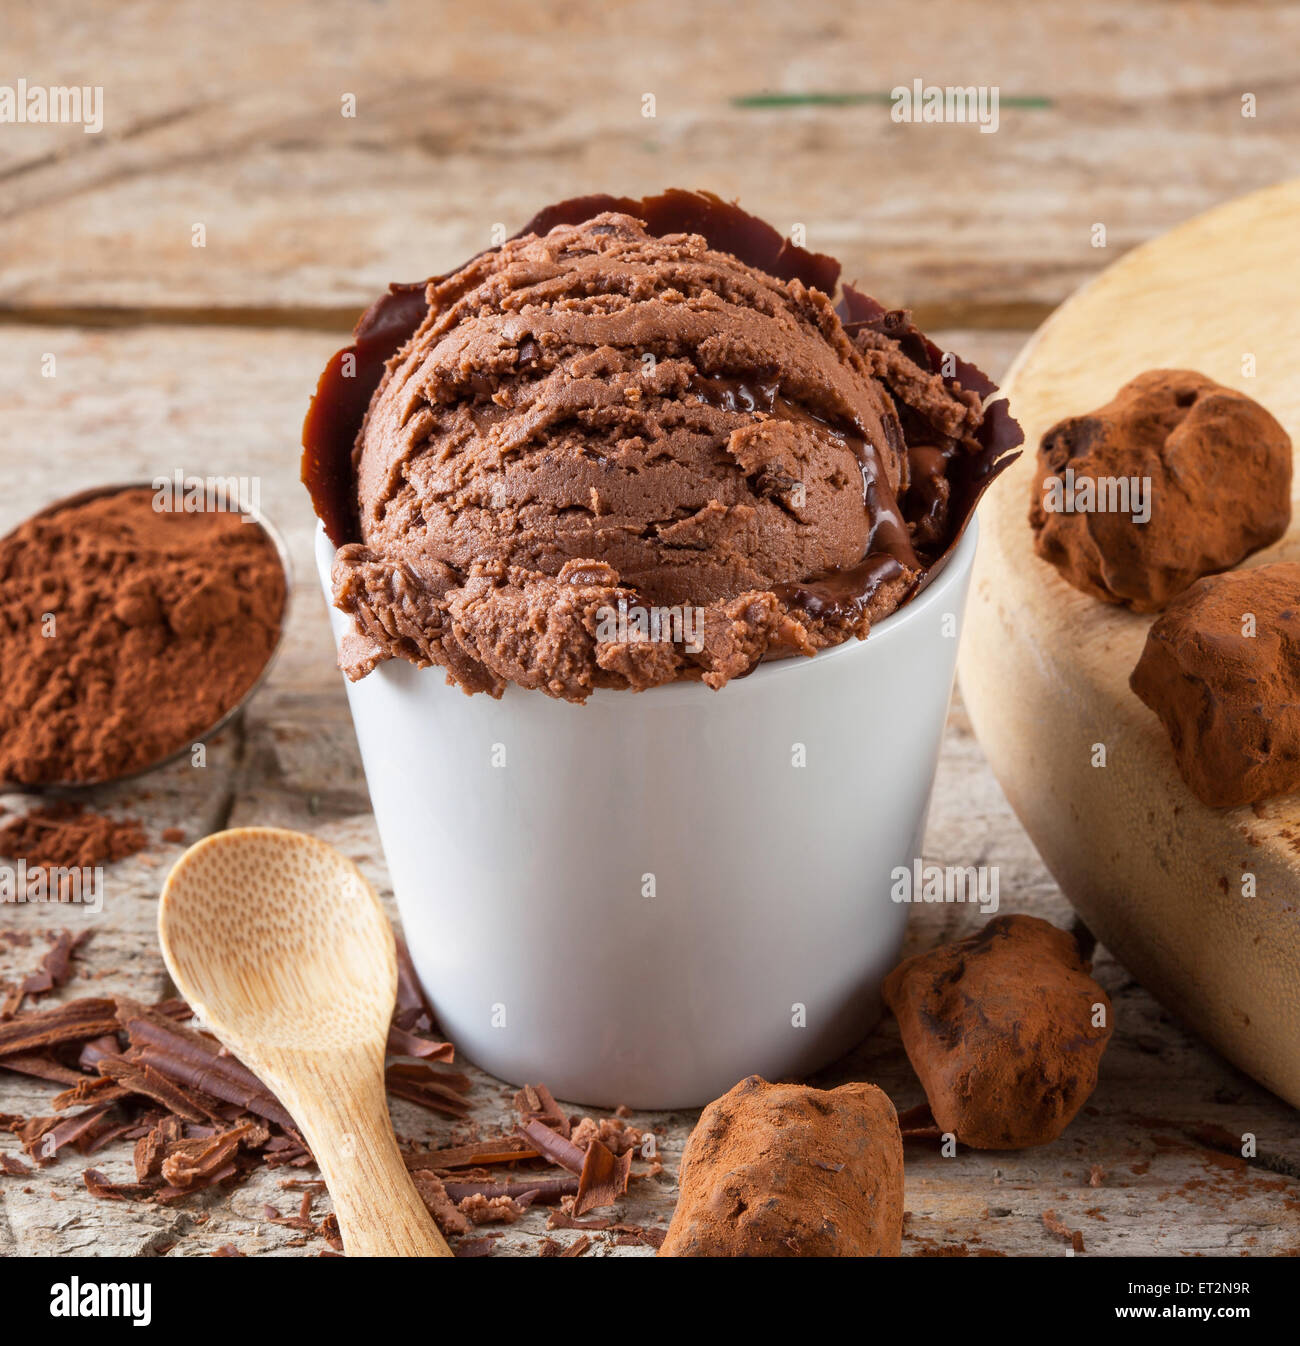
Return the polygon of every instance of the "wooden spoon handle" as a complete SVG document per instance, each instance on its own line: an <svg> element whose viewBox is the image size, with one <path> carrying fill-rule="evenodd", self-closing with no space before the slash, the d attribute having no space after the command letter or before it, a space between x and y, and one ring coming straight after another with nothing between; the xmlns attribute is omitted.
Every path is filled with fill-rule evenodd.
<svg viewBox="0 0 1300 1346"><path fill-rule="evenodd" d="M367 1052L343 1052L299 1057L274 1074L280 1077L280 1097L300 1128L318 1164L331 1195L346 1253L351 1256L389 1256L420 1257L452 1255L414 1186L400 1154L389 1117L380 1061L372 1060Z"/></svg>

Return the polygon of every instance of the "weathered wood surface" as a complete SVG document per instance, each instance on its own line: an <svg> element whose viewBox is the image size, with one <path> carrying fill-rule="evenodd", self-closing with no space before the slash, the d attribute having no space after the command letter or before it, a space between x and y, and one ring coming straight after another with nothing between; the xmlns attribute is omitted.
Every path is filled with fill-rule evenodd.
<svg viewBox="0 0 1300 1346"><path fill-rule="evenodd" d="M557 8L320 4L284 10L237 0L209 12L131 0L110 10L62 3L12 8L0 37L6 79L104 85L107 123L100 137L67 127L0 125L0 531L67 491L176 470L259 476L264 509L287 536L297 572L287 639L270 681L198 772L181 764L97 797L102 807L143 818L153 845L110 870L108 898L68 996L101 988L152 997L167 989L154 935L157 889L178 848L158 839L172 825L192 839L231 822L300 826L341 846L392 901L309 551L314 521L296 479L298 428L317 372L355 312L388 281L446 269L548 200L597 189L636 194L674 184L712 188L787 227L796 223L884 300L914 304L932 327L942 342L999 373L1043 313L1120 251L1217 201L1294 173L1300 116L1294 61L1300 11L1272 6L949 4L942 23L918 23L911 3L847 6L828 0L717 11L707 32L694 32L702 7L669 0L647 11L582 0ZM1085 1253L1300 1252L1300 1118L1189 1037L1100 949L1096 972L1115 1000L1118 1028L1090 1108L1054 1146L1003 1156L908 1145L906 1252L1068 1253L1042 1224L1045 1211L1084 1233ZM0 1254L90 1251L201 1256L228 1242L245 1252L317 1253L324 1245L262 1220L261 1206L294 1207L272 1173L169 1209L91 1199L72 1156L28 1178L0 1178ZM1069 923L1070 912L997 788L958 704L951 715L925 851L931 860L999 865L1004 908ZM928 83L999 84L1004 101L997 135L961 126L894 126L883 102L748 108L734 101L755 93L879 95L918 76ZM904 1109L922 1098L889 1022L825 1079L872 1078ZM681 1114L634 1118L659 1129L666 1172L636 1188L621 1210L631 1222L667 1221L678 1155L694 1117ZM1261 1158L1249 1166L1204 1146L1190 1132L1206 1123L1257 1136ZM918 909L910 936L918 948L978 921L961 908ZM43 1113L51 1087L0 1072L0 1112ZM485 1131L509 1120L510 1089L474 1072L475 1117ZM452 1126L399 1101L393 1113L403 1136L445 1140ZM496 1253L535 1254L547 1219L541 1212L506 1230ZM48 912L5 909L2 927L47 930ZM0 950L0 980L29 967L36 950ZM114 1178L130 1171L121 1146L94 1158ZM597 1239L590 1255L647 1255ZM1258 118L1240 117L1244 92L1258 95ZM344 92L357 94L357 118L339 115ZM207 247L190 247L193 224L206 225ZM1093 224L1107 225L1107 248L1092 247ZM642 117L642 94L655 94L656 118Z"/></svg>
<svg viewBox="0 0 1300 1346"><path fill-rule="evenodd" d="M387 879L309 554L313 519L296 477L295 431L312 377L334 338L283 332L144 328L128 332L14 327L0 332L0 422L5 444L2 531L60 491L182 467L261 474L263 506L289 537L297 579L288 640L271 678L236 731L227 732L202 775L184 763L101 795L103 806L146 820L151 850L111 868L106 906L69 995L100 989L154 997L167 988L154 934L156 896L168 864L181 849L157 841L163 827L180 826L189 840L226 823L288 825L325 837L358 861L389 902ZM1300 1118L1186 1035L1102 951L1097 973L1115 999L1118 1028L1089 1111L1053 1146L1017 1154L939 1156L930 1145L908 1145L908 1250L1065 1254L1041 1222L1046 1210L1084 1233L1086 1252L1300 1251L1295 1202L1300 1191ZM244 1251L318 1252L320 1240L293 1249L294 1232L259 1218L264 1203L288 1212L294 1202L266 1172L230 1194L206 1194L172 1210L97 1201L80 1184L85 1161L70 1156L29 1179L0 1179L0 1254L100 1250L198 1255L230 1242ZM1004 909L1030 911L1067 924L1071 914L996 787L958 705L950 721L926 847L930 860L999 865ZM826 1079L871 1078L904 1108L922 1100L890 1022ZM675 1197L673 1173L692 1115L636 1117L660 1129L667 1172L636 1189L623 1208L632 1221L667 1220ZM1188 1131L1207 1122L1256 1135L1264 1162L1247 1167L1199 1144ZM944 331L941 342L1000 370L1021 337ZM960 908L919 908L911 932L918 948L979 920ZM51 1087L0 1072L0 1112L41 1113ZM510 1090L475 1071L475 1117L486 1130L508 1122ZM393 1107L400 1131L411 1138L446 1139L452 1126L399 1101ZM546 1235L544 1212L506 1230L497 1253L532 1254ZM50 912L9 909L0 914L6 927L45 931ZM120 1145L95 1158L112 1177L130 1172L129 1149ZM29 965L33 951L9 950L0 957L0 978ZM607 1246L598 1238L594 1254L643 1255L649 1250ZM44 352L57 355L53 380L37 373ZM1088 1186L1094 1165L1104 1170L1100 1188Z"/></svg>
<svg viewBox="0 0 1300 1346"><path fill-rule="evenodd" d="M213 11L140 0L103 7L59 1L9 8L4 67L37 82L102 85L105 129L30 125L0 127L0 311L101 316L103 308L248 321L338 322L394 279L417 279L487 246L494 223L515 230L543 203L596 190L636 195L678 184L734 196L783 230L803 223L811 247L831 252L884 301L914 305L926 323L1029 326L1121 251L1220 201L1293 174L1300 137L1300 9L1265 4L947 3L941 21L920 17L912 0L846 6L833 0L722 7L672 1L641 8L578 0L561 5L317 4L279 9L260 0L232 0ZM999 130L985 135L972 125L897 125L889 118L888 91L912 83L999 86ZM875 102L745 107L736 101L763 95L852 95ZM1242 117L1243 94L1256 96L1256 117ZM205 226L206 247L192 247L193 225ZM345 94L356 95L356 117L342 115ZM1107 247L1094 247L1095 224L1106 225Z"/></svg>

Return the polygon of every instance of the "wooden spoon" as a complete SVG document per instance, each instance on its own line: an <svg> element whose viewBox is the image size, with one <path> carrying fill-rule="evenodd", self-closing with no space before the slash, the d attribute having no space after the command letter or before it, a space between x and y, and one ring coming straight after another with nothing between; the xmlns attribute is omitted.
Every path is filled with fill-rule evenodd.
<svg viewBox="0 0 1300 1346"><path fill-rule="evenodd" d="M401 1158L389 1118L383 1072L386 1039L396 997L397 971L393 933L377 897L356 866L323 841L283 829L241 828L213 834L190 847L175 865L164 886L159 913L159 936L164 959L179 990L212 1033L271 1088L300 1127L330 1190L346 1251L352 1255L451 1256L450 1251L418 1195Z"/></svg>

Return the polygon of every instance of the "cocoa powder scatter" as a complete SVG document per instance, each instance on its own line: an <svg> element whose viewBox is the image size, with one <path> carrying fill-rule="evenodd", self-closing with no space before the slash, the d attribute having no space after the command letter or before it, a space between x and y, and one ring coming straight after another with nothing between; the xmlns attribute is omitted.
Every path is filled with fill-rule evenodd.
<svg viewBox="0 0 1300 1346"><path fill-rule="evenodd" d="M100 781L149 767L202 735L242 698L267 663L278 637L285 598L284 576L276 549L263 529L234 512L158 511L150 488L134 488L33 516L0 542L0 664L5 674L0 691L0 780L27 785Z"/></svg>
<svg viewBox="0 0 1300 1346"><path fill-rule="evenodd" d="M142 827L137 819L116 819L85 810L83 804L67 801L57 801L12 818L0 825L0 855L26 861L29 866L56 868L90 867L123 859L142 850L148 842Z"/></svg>

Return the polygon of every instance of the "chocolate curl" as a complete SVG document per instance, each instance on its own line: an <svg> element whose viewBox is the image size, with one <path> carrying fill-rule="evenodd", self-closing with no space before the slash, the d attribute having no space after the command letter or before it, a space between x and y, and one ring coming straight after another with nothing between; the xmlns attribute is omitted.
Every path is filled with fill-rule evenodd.
<svg viewBox="0 0 1300 1346"><path fill-rule="evenodd" d="M410 1030L421 1024L427 1027L433 1024L432 1009L417 976L407 944L401 936L395 935L396 956L398 973L396 1004L393 1020L398 1026Z"/></svg>
<svg viewBox="0 0 1300 1346"><path fill-rule="evenodd" d="M617 1158L600 1140L593 1140L587 1149L580 1177L573 1213L580 1216L591 1210L612 1204L627 1191L632 1155L630 1149Z"/></svg>
<svg viewBox="0 0 1300 1346"><path fill-rule="evenodd" d="M60 1150L91 1132L115 1103L111 1101L87 1109L71 1117L62 1118L58 1117L32 1118L17 1131L25 1151L42 1167L53 1160Z"/></svg>
<svg viewBox="0 0 1300 1346"><path fill-rule="evenodd" d="M0 1024L0 1066L7 1056L32 1052L64 1042L103 1036L115 1032L118 1026L116 1014L117 1002L108 998L88 998L69 1002L47 1011L25 1015Z"/></svg>
<svg viewBox="0 0 1300 1346"><path fill-rule="evenodd" d="M17 1011L26 997L37 998L64 985L71 976L71 956L88 937L89 931L83 931L74 936L70 931L64 930L57 935L54 942L41 960L36 971L28 976L17 989L16 1002L7 1002L6 1009L12 1008L8 1017Z"/></svg>
<svg viewBox="0 0 1300 1346"><path fill-rule="evenodd" d="M180 1118L170 1115L161 1118L156 1125L137 1141L133 1157L138 1182L161 1182L161 1163L168 1146L182 1140L182 1123Z"/></svg>
<svg viewBox="0 0 1300 1346"><path fill-rule="evenodd" d="M33 1053L11 1055L0 1058L0 1068L53 1082L74 1085L84 1083L84 1078L79 1072L44 1054Z"/></svg>
<svg viewBox="0 0 1300 1346"><path fill-rule="evenodd" d="M83 1181L88 1191L94 1196L100 1199L117 1200L137 1200L148 1196L153 1189L150 1185L139 1183L112 1183L101 1171L91 1168L83 1172Z"/></svg>
<svg viewBox="0 0 1300 1346"><path fill-rule="evenodd" d="M243 1140L253 1131L253 1124L248 1122L212 1137L182 1140L169 1146L161 1164L162 1177L174 1188L188 1188L198 1185L207 1185L219 1180L218 1175L226 1173Z"/></svg>
<svg viewBox="0 0 1300 1346"><path fill-rule="evenodd" d="M296 1134L296 1126L288 1113L256 1076L234 1057L224 1053L216 1041L176 1022L165 1011L123 1000L119 1018L132 1043L134 1058L174 1082L263 1117Z"/></svg>
<svg viewBox="0 0 1300 1346"><path fill-rule="evenodd" d="M421 1152L406 1152L403 1156L407 1168L412 1172L424 1170L444 1170L457 1168L484 1167L540 1157L537 1151L517 1138L503 1138L498 1140Z"/></svg>
<svg viewBox="0 0 1300 1346"><path fill-rule="evenodd" d="M116 1101L129 1096L133 1091L105 1076L90 1078L82 1076L71 1088L54 1096L50 1103L56 1112L63 1112L70 1108L99 1102Z"/></svg>
<svg viewBox="0 0 1300 1346"><path fill-rule="evenodd" d="M209 1102L178 1087L165 1076L148 1065L125 1057L107 1057L98 1065L101 1074L119 1084L123 1089L153 1099L169 1111L190 1121L222 1120Z"/></svg>
<svg viewBox="0 0 1300 1346"><path fill-rule="evenodd" d="M558 1134L538 1120L531 1120L522 1124L517 1131L540 1155L573 1174L579 1175L583 1173L587 1158L587 1154L565 1137Z"/></svg>
<svg viewBox="0 0 1300 1346"><path fill-rule="evenodd" d="M443 1063L450 1063L454 1060L455 1050L451 1043L423 1037L399 1027L395 1021L390 1027L387 1042L387 1051L389 1055L411 1057Z"/></svg>
<svg viewBox="0 0 1300 1346"><path fill-rule="evenodd" d="M82 1047L78 1059L78 1065L83 1071L95 1072L98 1062L106 1056L122 1054L120 1044L116 1035L105 1035L86 1042Z"/></svg>
<svg viewBox="0 0 1300 1346"><path fill-rule="evenodd" d="M522 1121L536 1120L553 1129L566 1138L571 1137L571 1125L568 1117L562 1112L546 1085L525 1084L514 1096L514 1106Z"/></svg>
<svg viewBox="0 0 1300 1346"><path fill-rule="evenodd" d="M470 1088L470 1080L461 1073L436 1071L425 1062L398 1062L388 1066L385 1075L387 1091L394 1096L453 1117L462 1117L469 1111L469 1104L462 1095Z"/></svg>

